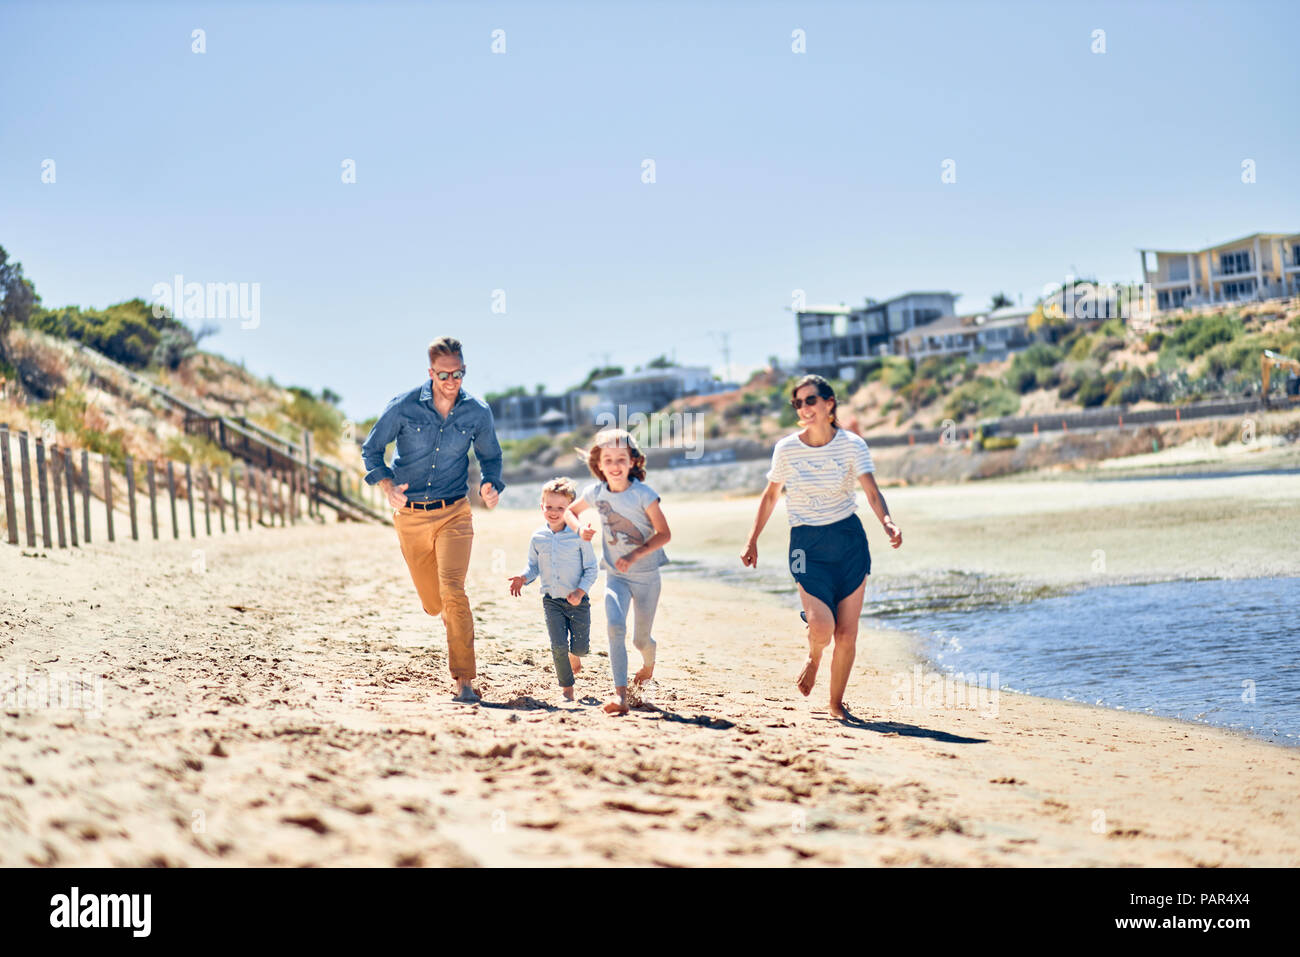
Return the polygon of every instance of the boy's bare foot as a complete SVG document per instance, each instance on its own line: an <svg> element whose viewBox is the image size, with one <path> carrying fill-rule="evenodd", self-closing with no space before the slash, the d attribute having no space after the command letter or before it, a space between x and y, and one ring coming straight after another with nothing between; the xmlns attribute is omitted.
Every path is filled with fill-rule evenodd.
<svg viewBox="0 0 1300 957"><path fill-rule="evenodd" d="M797 679L797 687L804 696L809 696L815 684L819 663L810 657L806 661L804 666Z"/></svg>
<svg viewBox="0 0 1300 957"><path fill-rule="evenodd" d="M452 699L457 702L466 703L477 703L481 700L480 697L474 690L469 682L465 682L461 684L458 694Z"/></svg>
<svg viewBox="0 0 1300 957"><path fill-rule="evenodd" d="M581 662L581 658L573 653L569 653L568 657L572 672L576 674L580 673L582 669Z"/></svg>
<svg viewBox="0 0 1300 957"><path fill-rule="evenodd" d="M617 714L627 714L630 710L627 704L627 700L626 691L619 691L615 696L605 703L603 710L607 713L612 715Z"/></svg>
<svg viewBox="0 0 1300 957"><path fill-rule="evenodd" d="M637 685L642 685L652 678L654 670L653 664L647 664L637 671L633 678L633 683Z"/></svg>
<svg viewBox="0 0 1300 957"><path fill-rule="evenodd" d="M573 685L567 687L562 687L561 689L564 699L570 701L575 701L575 693Z"/></svg>

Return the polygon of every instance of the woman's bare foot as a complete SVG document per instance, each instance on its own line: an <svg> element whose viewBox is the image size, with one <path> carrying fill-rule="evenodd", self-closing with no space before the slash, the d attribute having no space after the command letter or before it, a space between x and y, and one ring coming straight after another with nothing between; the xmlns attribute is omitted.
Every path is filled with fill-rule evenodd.
<svg viewBox="0 0 1300 957"><path fill-rule="evenodd" d="M609 714L625 714L629 712L629 708L627 704L627 697L626 688L616 689L616 696L607 701L603 707L604 711Z"/></svg>
<svg viewBox="0 0 1300 957"><path fill-rule="evenodd" d="M829 706L829 712L831 717L838 720L849 721L857 721L856 716L852 714L842 702L834 702L832 701Z"/></svg>
<svg viewBox="0 0 1300 957"><path fill-rule="evenodd" d="M654 670L654 664L647 664L637 671L633 678L633 683L638 686L644 684L652 678Z"/></svg>
<svg viewBox="0 0 1300 957"><path fill-rule="evenodd" d="M580 673L582 669L581 662L581 658L573 653L569 653L568 657L572 672L576 674Z"/></svg>
<svg viewBox="0 0 1300 957"><path fill-rule="evenodd" d="M479 703L480 697L474 690L469 682L463 682L460 686L458 693L453 700L457 702L466 703Z"/></svg>
<svg viewBox="0 0 1300 957"><path fill-rule="evenodd" d="M804 666L797 679L797 687L804 696L809 696L815 684L819 662L810 657L806 661Z"/></svg>
<svg viewBox="0 0 1300 957"><path fill-rule="evenodd" d="M574 686L561 687L562 694L565 700L572 701L575 699L575 695Z"/></svg>

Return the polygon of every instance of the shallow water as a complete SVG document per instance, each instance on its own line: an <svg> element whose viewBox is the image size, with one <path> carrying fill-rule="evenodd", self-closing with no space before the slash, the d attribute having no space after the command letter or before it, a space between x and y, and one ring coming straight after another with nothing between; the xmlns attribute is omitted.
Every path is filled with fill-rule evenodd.
<svg viewBox="0 0 1300 957"><path fill-rule="evenodd" d="M1300 578L1200 580L1106 586L1074 590L1028 584L1015 579L948 571L919 578L871 578L863 618L868 625L910 633L915 651L940 671L966 674L997 673L1000 689L1185 719L1235 729L1281 744L1300 746ZM666 567L674 574L700 575L785 596L793 610L799 607L791 579L780 570L742 570L705 563L680 562Z"/></svg>
<svg viewBox="0 0 1300 957"><path fill-rule="evenodd" d="M1280 744L1300 744L1300 578L1183 581L1091 588L1066 595L969 611L916 610L884 615L870 612L863 618L883 627L902 628L916 635L917 650L940 670L958 673L997 672L1001 689L1174 717L1238 729Z"/></svg>

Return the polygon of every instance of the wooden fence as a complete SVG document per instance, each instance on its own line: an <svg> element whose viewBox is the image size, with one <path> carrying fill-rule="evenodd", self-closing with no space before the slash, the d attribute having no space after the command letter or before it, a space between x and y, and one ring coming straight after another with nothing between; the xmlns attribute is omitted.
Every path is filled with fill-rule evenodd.
<svg viewBox="0 0 1300 957"><path fill-rule="evenodd" d="M77 547L101 535L110 543L129 534L131 539L190 538L292 525L320 518L321 498L313 489L306 466L259 468L247 463L220 469L168 461L161 468L154 461L136 462L129 455L118 469L107 456L51 445L23 431L14 434L0 423L0 496L3 500L4 540L13 545L50 548ZM357 480L353 486L358 496L370 488ZM160 498L164 500L166 522L160 522ZM138 489L139 479L144 478L144 491Z"/></svg>

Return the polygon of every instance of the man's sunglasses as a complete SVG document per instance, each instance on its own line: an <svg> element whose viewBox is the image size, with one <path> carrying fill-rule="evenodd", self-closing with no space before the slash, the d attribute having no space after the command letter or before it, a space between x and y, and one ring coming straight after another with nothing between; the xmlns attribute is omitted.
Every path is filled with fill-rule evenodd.
<svg viewBox="0 0 1300 957"><path fill-rule="evenodd" d="M442 372L444 371L435 372L434 374L438 380L443 381L447 380L449 377L458 380L462 380L465 374L465 370L461 369L453 372Z"/></svg>
<svg viewBox="0 0 1300 957"><path fill-rule="evenodd" d="M796 397L791 400L792 407L797 410L806 405L811 408L816 405L819 400L823 398L815 394L803 399Z"/></svg>

